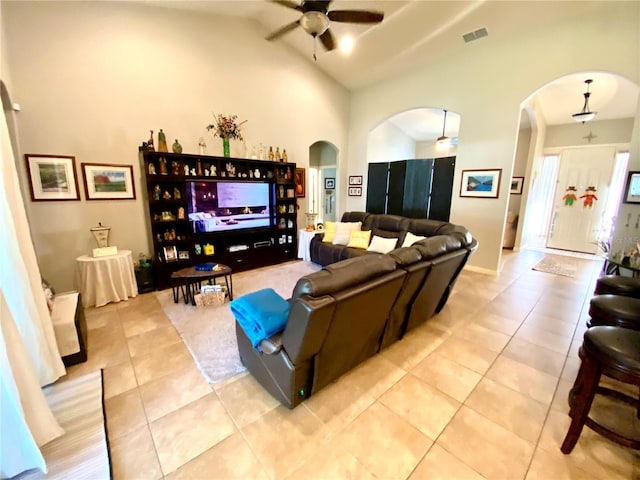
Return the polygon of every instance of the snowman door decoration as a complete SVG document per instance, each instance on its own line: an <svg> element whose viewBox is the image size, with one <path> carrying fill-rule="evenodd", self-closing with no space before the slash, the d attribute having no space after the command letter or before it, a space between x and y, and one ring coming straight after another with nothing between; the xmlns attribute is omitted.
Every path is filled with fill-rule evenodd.
<svg viewBox="0 0 640 480"><path fill-rule="evenodd" d="M584 195L580 196L580 199L584 199L583 204L583 208L591 208L594 206L594 202L598 200L598 198L596 195L596 191L597 191L595 186L588 186L585 191Z"/></svg>

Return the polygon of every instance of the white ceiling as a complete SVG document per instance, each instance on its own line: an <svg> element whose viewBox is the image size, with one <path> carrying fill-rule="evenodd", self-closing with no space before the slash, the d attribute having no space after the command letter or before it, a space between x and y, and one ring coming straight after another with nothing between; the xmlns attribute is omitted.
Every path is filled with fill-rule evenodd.
<svg viewBox="0 0 640 480"><path fill-rule="evenodd" d="M333 0L328 10L356 9L380 11L386 15L381 24L363 25L332 22L330 28L337 41L348 33L355 38L355 47L349 56L337 49L327 53L318 42L317 49L317 62L312 61L313 39L299 27L275 41L293 50L350 90L354 90L414 68L418 65L426 65L445 55L452 55L478 42L491 42L554 24L612 7L608 1L497 1L475 0L466 1L384 0L353 1L345 0ZM625 79L608 74L595 72L572 75L557 80L533 93L530 101L536 99L549 125L572 123L571 114L582 110L585 87L584 80L592 77L590 109L598 112L597 120L634 117L639 87ZM162 7L196 10L218 15L236 16L255 21L265 37L281 27L300 18L299 12L265 0L133 0ZM397 126L405 129L408 124L415 130L417 124L430 125L428 135L433 139L442 134L442 110L407 111L397 122ZM469 43L463 42L462 35L484 27L489 35ZM455 115L447 115L447 132L454 127ZM424 140L424 129L420 129L421 135L414 131L414 138Z"/></svg>

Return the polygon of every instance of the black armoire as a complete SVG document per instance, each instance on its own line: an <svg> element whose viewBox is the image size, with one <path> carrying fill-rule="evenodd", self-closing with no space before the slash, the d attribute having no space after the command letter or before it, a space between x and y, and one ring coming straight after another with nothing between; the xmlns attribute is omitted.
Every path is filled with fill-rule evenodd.
<svg viewBox="0 0 640 480"><path fill-rule="evenodd" d="M372 213L383 213L399 215L411 218L427 218L444 221L449 221L455 162L455 156L433 159L415 159L381 163L370 163L368 169L367 197L366 211Z"/></svg>

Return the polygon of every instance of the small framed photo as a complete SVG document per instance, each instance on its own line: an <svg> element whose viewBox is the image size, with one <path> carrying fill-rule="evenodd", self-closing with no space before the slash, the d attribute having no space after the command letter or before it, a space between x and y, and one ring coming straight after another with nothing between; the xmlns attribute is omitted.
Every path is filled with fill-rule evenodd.
<svg viewBox="0 0 640 480"><path fill-rule="evenodd" d="M286 194L287 192L287 198L295 198L295 190L292 188L288 188Z"/></svg>
<svg viewBox="0 0 640 480"><path fill-rule="evenodd" d="M361 186L363 181L363 177L361 176L349 176L349 178L348 182L350 186L352 185L357 186Z"/></svg>
<svg viewBox="0 0 640 480"><path fill-rule="evenodd" d="M487 198L498 198L499 192L501 173L502 169L493 169L481 170L463 170L460 189L460 197Z"/></svg>
<svg viewBox="0 0 640 480"><path fill-rule="evenodd" d="M178 251L178 259L181 260L188 260L189 258L189 251L185 250L180 250L182 251Z"/></svg>
<svg viewBox="0 0 640 480"><path fill-rule="evenodd" d="M165 246L167 247L163 247L163 251L166 263L167 262L173 262L178 260L177 251L176 246Z"/></svg>
<svg viewBox="0 0 640 480"><path fill-rule="evenodd" d="M295 168L295 190L297 198L305 198L305 168Z"/></svg>
<svg viewBox="0 0 640 480"><path fill-rule="evenodd" d="M636 204L640 203L640 171L630 171L628 175L623 202L629 204Z"/></svg>
<svg viewBox="0 0 640 480"><path fill-rule="evenodd" d="M512 177L511 182L510 190L510 194L521 195L523 190L523 187L524 177Z"/></svg>
<svg viewBox="0 0 640 480"><path fill-rule="evenodd" d="M80 200L79 190L75 168L75 157L71 156L33 154L25 154L25 158L31 193L31 197L32 201L63 201L68 200L75 201Z"/></svg>
<svg viewBox="0 0 640 480"><path fill-rule="evenodd" d="M349 187L348 190L348 196L362 196L362 187Z"/></svg>
<svg viewBox="0 0 640 480"><path fill-rule="evenodd" d="M325 189L335 189L335 178L325 178Z"/></svg>
<svg viewBox="0 0 640 480"><path fill-rule="evenodd" d="M133 167L129 165L101 164L96 164L82 163L81 165L83 170L85 191L87 200L106 200L135 199L135 191L133 177Z"/></svg>

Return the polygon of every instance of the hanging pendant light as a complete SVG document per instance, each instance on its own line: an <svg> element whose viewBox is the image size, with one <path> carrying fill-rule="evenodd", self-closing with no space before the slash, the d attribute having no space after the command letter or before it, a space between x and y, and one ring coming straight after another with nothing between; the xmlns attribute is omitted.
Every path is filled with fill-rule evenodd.
<svg viewBox="0 0 640 480"><path fill-rule="evenodd" d="M583 82L587 84L587 90L584 94L584 104L581 112L573 114L572 116L575 120L584 124L586 122L594 119L597 113L598 112L593 112L589 110L589 103L588 105L590 95L589 88L590 84L594 81L592 79L588 79Z"/></svg>
<svg viewBox="0 0 640 480"><path fill-rule="evenodd" d="M446 123L447 114L447 110L445 108L444 112L443 131L441 136L437 138L435 145L437 150L445 150L449 148L451 144L451 139L445 135Z"/></svg>

